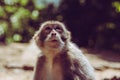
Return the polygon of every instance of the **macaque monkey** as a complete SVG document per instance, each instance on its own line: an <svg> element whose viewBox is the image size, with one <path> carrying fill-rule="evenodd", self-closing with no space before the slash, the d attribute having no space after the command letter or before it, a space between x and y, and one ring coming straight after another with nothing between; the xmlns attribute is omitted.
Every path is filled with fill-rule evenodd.
<svg viewBox="0 0 120 80"><path fill-rule="evenodd" d="M64 24L62 22L56 21L45 21L40 27L40 28L33 37L36 43L36 44L41 51L41 53L42 55L38 57L37 63L35 68L34 79L32 80L95 80L95 78L94 71L92 67L86 58L75 44L71 42L71 36L70 31L68 31Z"/></svg>

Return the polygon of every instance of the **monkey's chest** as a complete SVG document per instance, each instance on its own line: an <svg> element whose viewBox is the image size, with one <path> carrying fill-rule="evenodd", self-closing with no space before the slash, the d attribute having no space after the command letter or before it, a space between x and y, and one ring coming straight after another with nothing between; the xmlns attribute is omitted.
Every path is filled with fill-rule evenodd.
<svg viewBox="0 0 120 80"><path fill-rule="evenodd" d="M44 73L41 75L44 75L44 79L42 80L63 80L63 75L61 65L58 63L57 63L53 65L52 65L48 63L48 65L47 63L42 71Z"/></svg>

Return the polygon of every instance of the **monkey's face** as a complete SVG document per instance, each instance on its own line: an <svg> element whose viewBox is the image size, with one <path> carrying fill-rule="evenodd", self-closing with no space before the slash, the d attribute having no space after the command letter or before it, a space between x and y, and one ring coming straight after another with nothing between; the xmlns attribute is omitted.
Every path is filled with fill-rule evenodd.
<svg viewBox="0 0 120 80"><path fill-rule="evenodd" d="M43 34L43 35L40 35L44 37L44 41L45 45L56 48L61 46L64 45L64 41L63 37L64 39L63 33L64 35L64 32L61 26L57 24L48 24L44 26L44 29L43 29L41 34Z"/></svg>
<svg viewBox="0 0 120 80"><path fill-rule="evenodd" d="M69 32L62 23L58 22L45 22L47 23L43 23L43 24L40 28L38 32L38 36L37 34L38 37L36 41L37 41L37 45L41 48L41 47L44 48L49 48L47 47L52 48L56 48L54 49L63 48L64 47L67 41L70 37L68 36L70 36Z"/></svg>

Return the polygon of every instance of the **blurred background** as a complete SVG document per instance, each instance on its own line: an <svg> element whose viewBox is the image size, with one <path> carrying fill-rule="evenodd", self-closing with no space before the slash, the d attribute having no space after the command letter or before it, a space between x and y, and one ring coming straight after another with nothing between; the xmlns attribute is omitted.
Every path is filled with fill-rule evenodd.
<svg viewBox="0 0 120 80"><path fill-rule="evenodd" d="M25 54L31 52L31 45L34 46L30 43L29 45L29 43L36 30L38 30L41 23L48 20L55 20L62 21L72 33L72 41L76 43L86 54L85 54L88 58L94 67L96 71L97 80L120 80L120 1L118 0L0 0L0 80L27 80L31 80L31 76L33 72L33 64L35 64L31 58L32 57L27 57L32 60L31 61L32 65L28 65L29 62L23 63L27 56L32 54ZM17 78L21 76L21 79Z"/></svg>

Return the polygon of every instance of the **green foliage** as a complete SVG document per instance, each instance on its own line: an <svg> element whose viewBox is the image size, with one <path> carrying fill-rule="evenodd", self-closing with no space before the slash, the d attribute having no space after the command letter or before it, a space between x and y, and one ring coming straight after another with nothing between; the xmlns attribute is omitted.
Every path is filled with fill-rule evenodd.
<svg viewBox="0 0 120 80"><path fill-rule="evenodd" d="M7 22L1 21L0 22L0 35L5 34L6 33L8 29L8 25Z"/></svg>
<svg viewBox="0 0 120 80"><path fill-rule="evenodd" d="M13 29L20 29L25 26L23 25L26 24L27 24L27 20L29 19L30 15L30 11L26 9L25 9L22 7L21 7L16 11L18 12L16 12L12 15L10 19L11 19L11 21Z"/></svg>
<svg viewBox="0 0 120 80"><path fill-rule="evenodd" d="M45 0L33 0L34 4L35 4L35 8L39 10L44 9L46 7L45 2Z"/></svg>
<svg viewBox="0 0 120 80"><path fill-rule="evenodd" d="M33 20L37 20L39 15L39 11L37 10L33 10L31 16L31 17Z"/></svg>
<svg viewBox="0 0 120 80"><path fill-rule="evenodd" d="M19 2L19 0L4 0L4 3L7 5L12 5Z"/></svg>
<svg viewBox="0 0 120 80"><path fill-rule="evenodd" d="M7 16L5 12L3 7L1 5L0 8L0 17L6 18Z"/></svg>
<svg viewBox="0 0 120 80"><path fill-rule="evenodd" d="M118 1L116 1L112 3L113 7L115 7L117 13L118 11L120 14L120 2Z"/></svg>
<svg viewBox="0 0 120 80"><path fill-rule="evenodd" d="M13 40L17 42L21 41L22 40L22 36L18 34L14 34L13 36Z"/></svg>
<svg viewBox="0 0 120 80"><path fill-rule="evenodd" d="M32 20L33 20L33 21L38 19L39 14L39 10L35 10L37 9L37 6L35 6L37 3L33 0L29 1L31 0L3 0L5 1L0 1L0 4L3 4L1 5L0 6L0 19L1 17L0 22L0 39L4 38L5 42L10 43L15 41L16 42L24 42L28 41L33 34L34 34L35 30L33 27L34 26L29 25L29 21ZM32 2L34 5L30 5ZM43 7L39 8L42 9L42 8ZM42 0L37 0L40 1Z"/></svg>
<svg viewBox="0 0 120 80"><path fill-rule="evenodd" d="M19 0L21 5L22 6L26 6L28 4L29 0Z"/></svg>
<svg viewBox="0 0 120 80"><path fill-rule="evenodd" d="M17 9L17 7L13 6L6 5L5 8L5 10L9 13L14 13Z"/></svg>

